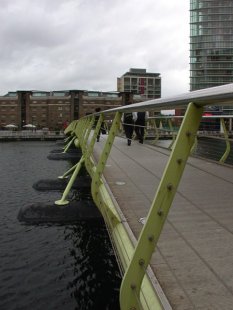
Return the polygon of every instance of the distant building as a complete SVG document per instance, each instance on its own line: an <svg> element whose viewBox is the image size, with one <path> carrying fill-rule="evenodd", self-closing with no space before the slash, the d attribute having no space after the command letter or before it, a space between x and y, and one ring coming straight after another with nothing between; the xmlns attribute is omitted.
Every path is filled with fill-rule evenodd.
<svg viewBox="0 0 233 310"><path fill-rule="evenodd" d="M233 82L233 0L191 0L190 3L190 91L226 84Z"/></svg>
<svg viewBox="0 0 233 310"><path fill-rule="evenodd" d="M117 79L117 90L120 92L131 92L136 95L140 95L144 100L147 99L160 98L161 96L161 80L160 73L147 73L145 69L131 68L130 70Z"/></svg>
<svg viewBox="0 0 233 310"><path fill-rule="evenodd" d="M190 91L222 85L224 84L233 83L233 0L190 0ZM221 113L226 114L233 114L232 106L225 106L223 107L208 107L204 110L212 115Z"/></svg>
<svg viewBox="0 0 233 310"><path fill-rule="evenodd" d="M76 90L54 91L49 92L45 91L35 91L22 90L14 92L10 92L4 96L0 96L0 127L2 128L9 124L14 124L21 128L27 124L32 124L37 126L37 128L42 128L47 127L52 130L65 128L63 127L73 120L95 112L96 107L100 107L103 110L114 108L133 102L138 102L143 100L140 96L135 96L131 93L107 92Z"/></svg>

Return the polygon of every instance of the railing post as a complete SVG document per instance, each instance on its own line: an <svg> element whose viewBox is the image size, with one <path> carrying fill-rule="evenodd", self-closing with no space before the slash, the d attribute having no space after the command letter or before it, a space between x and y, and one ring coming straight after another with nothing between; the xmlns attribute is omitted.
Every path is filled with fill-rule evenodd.
<svg viewBox="0 0 233 310"><path fill-rule="evenodd" d="M103 123L104 119L104 117L102 113L100 115L94 131L93 135L89 144L87 147L85 158L85 164L86 168L92 178L93 173L92 170L91 162L90 158L93 152L94 146L97 139L97 136L99 132L101 129L101 124ZM95 119L93 116L93 125L95 120Z"/></svg>
<svg viewBox="0 0 233 310"><path fill-rule="evenodd" d="M96 204L98 204L97 197L99 188L101 181L101 176L105 167L105 165L111 150L111 148L120 125L121 113L117 112L115 115L109 134L106 142L102 152L95 171L94 175L93 175L91 188L93 200L94 200Z"/></svg>
<svg viewBox="0 0 233 310"><path fill-rule="evenodd" d="M76 138L75 136L74 136L65 147L63 153L66 153L69 148L72 144Z"/></svg>
<svg viewBox="0 0 233 310"><path fill-rule="evenodd" d="M197 107L194 103L190 103L186 112L175 143L161 180L152 204L144 226L139 237L134 253L123 279L120 291L120 302L121 310L140 309L140 296L141 284L145 274L148 265L155 248L163 226L166 219L184 169L197 132L203 111L203 107Z"/></svg>
<svg viewBox="0 0 233 310"><path fill-rule="evenodd" d="M159 139L159 131L156 124L156 120L155 119L151 120L153 121L155 133L155 138L152 143L152 144L156 144L156 143Z"/></svg>
<svg viewBox="0 0 233 310"><path fill-rule="evenodd" d="M226 142L226 148L225 152L219 161L219 162L224 163L228 156L230 152L231 148L231 147L230 143L227 129L223 118L220 119L220 120L222 128L223 128L225 140Z"/></svg>
<svg viewBox="0 0 233 310"><path fill-rule="evenodd" d="M85 148L84 142L86 134L86 132L88 124L88 118L83 119L81 121L80 128L78 128L78 137L80 146L83 151L84 146Z"/></svg>
<svg viewBox="0 0 233 310"><path fill-rule="evenodd" d="M73 166L61 176L58 176L59 179L64 179L68 177L68 174L69 176L76 167L78 165L76 164Z"/></svg>
<svg viewBox="0 0 233 310"><path fill-rule="evenodd" d="M76 178L81 168L84 161L84 156L82 156L77 165L64 191L61 199L56 201L55 202L56 205L65 205L69 203L70 202L66 199L69 193Z"/></svg>
<svg viewBox="0 0 233 310"><path fill-rule="evenodd" d="M92 127L93 123L92 119L88 119L90 118L86 119L82 127L81 128L81 135L82 133L81 139L82 141L81 142L82 150L83 154L81 158L75 167L74 171L64 191L61 199L56 201L55 202L56 205L65 205L69 203L70 202L66 199L78 174L85 160L85 153L87 141Z"/></svg>
<svg viewBox="0 0 233 310"><path fill-rule="evenodd" d="M173 145L175 141L176 136L175 138L175 136L173 127L171 119L168 119L169 128L172 134L172 141L168 148L170 150L171 150Z"/></svg>

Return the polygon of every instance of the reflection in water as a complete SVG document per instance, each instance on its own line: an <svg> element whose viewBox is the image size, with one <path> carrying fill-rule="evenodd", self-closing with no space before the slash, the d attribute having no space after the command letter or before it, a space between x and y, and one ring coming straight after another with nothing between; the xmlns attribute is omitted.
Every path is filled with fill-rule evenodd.
<svg viewBox="0 0 233 310"><path fill-rule="evenodd" d="M74 226L65 229L65 239L71 241L71 246L69 249L69 255L73 258L70 268L74 274L72 279L68 284L66 289L70 291L71 296L74 297L77 303L77 309L119 309L119 290L121 278L116 263L113 250L109 242L107 233L102 221L100 222L92 221L94 222L81 222ZM65 276L64 272L62 276Z"/></svg>

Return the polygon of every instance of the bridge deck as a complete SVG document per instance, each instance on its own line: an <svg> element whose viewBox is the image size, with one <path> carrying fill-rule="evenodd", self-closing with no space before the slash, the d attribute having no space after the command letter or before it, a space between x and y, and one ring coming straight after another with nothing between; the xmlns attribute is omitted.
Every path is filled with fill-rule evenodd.
<svg viewBox="0 0 233 310"><path fill-rule="evenodd" d="M179 188L164 227L156 250L152 258L151 266L173 309L183 310L188 309L225 309L232 309L233 301L233 205L232 201L233 193L233 168L194 158L190 158L181 181ZM138 238L143 225L140 221L141 218L146 217L170 153L166 150L133 141L130 147L126 145L126 139L116 138L104 172L104 176L111 190L135 237ZM97 160L103 145L106 136L102 136L100 142L95 145L94 155Z"/></svg>

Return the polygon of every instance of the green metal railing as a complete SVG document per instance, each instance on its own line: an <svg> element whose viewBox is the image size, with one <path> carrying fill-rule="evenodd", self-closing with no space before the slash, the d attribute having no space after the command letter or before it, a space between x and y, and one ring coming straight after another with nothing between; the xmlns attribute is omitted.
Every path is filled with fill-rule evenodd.
<svg viewBox="0 0 233 310"><path fill-rule="evenodd" d="M195 143L191 151L192 154L198 154L197 149L199 144L198 141L203 138L213 138L216 140L221 140L225 142L225 148L222 147L217 150L212 150L215 154L216 160L221 163L225 163L227 159L230 154L231 148L231 142L233 142L233 139L229 137L229 131L232 132L232 128L227 128L225 122L227 121L232 124L233 115L215 115L211 116L202 116L202 121L204 124L206 130L198 130L196 136ZM179 122L183 120L183 116L172 116L162 116L150 117L147 125L148 129L146 134L148 135L150 131L150 136L147 136L151 144L156 145L159 140L168 139L170 143L166 147L171 150L175 141L176 137L178 133L179 127L177 127L177 119ZM211 143L206 142L205 145L206 148L211 147ZM205 122L209 121L213 121L218 123L212 123L210 122L206 127ZM161 125L166 120L168 127L162 126ZM160 127L156 126L156 122L160 124ZM216 130L216 124L219 127Z"/></svg>
<svg viewBox="0 0 233 310"><path fill-rule="evenodd" d="M64 177L73 173L61 199L55 203L62 204L67 203L67 196L81 166L84 164L92 179L91 192L96 205L102 214L111 236L120 264L123 276L120 292L120 305L122 310L148 309L170 309L169 304L163 301L154 288L147 273L147 269L150 263L151 256L155 249L184 170L188 158L195 144L196 139L203 112L204 106L223 104L232 105L233 99L233 86L231 84L223 86L197 91L166 99L159 99L118 108L87 116L77 121L72 122L70 126L66 129L66 133L72 133L75 137L76 144L81 148L83 155L78 164L73 167L62 176ZM103 172L113 144L120 127L121 114L125 112L140 111L157 111L174 108L186 110L182 123L177 135L173 134L170 156L152 203L145 224L135 245L127 228L127 224L126 220L120 211L116 202L112 196L103 175ZM106 114L113 115L113 122L100 156L97 162L93 155L93 151L95 146L97 136ZM229 145L228 149L222 157L220 162L224 162L229 153ZM98 116L99 118L96 127L93 131L94 119ZM227 141L229 142L227 133L222 122L222 126ZM155 125L156 139L158 139L158 129ZM170 121L169 128L173 132L173 126Z"/></svg>

